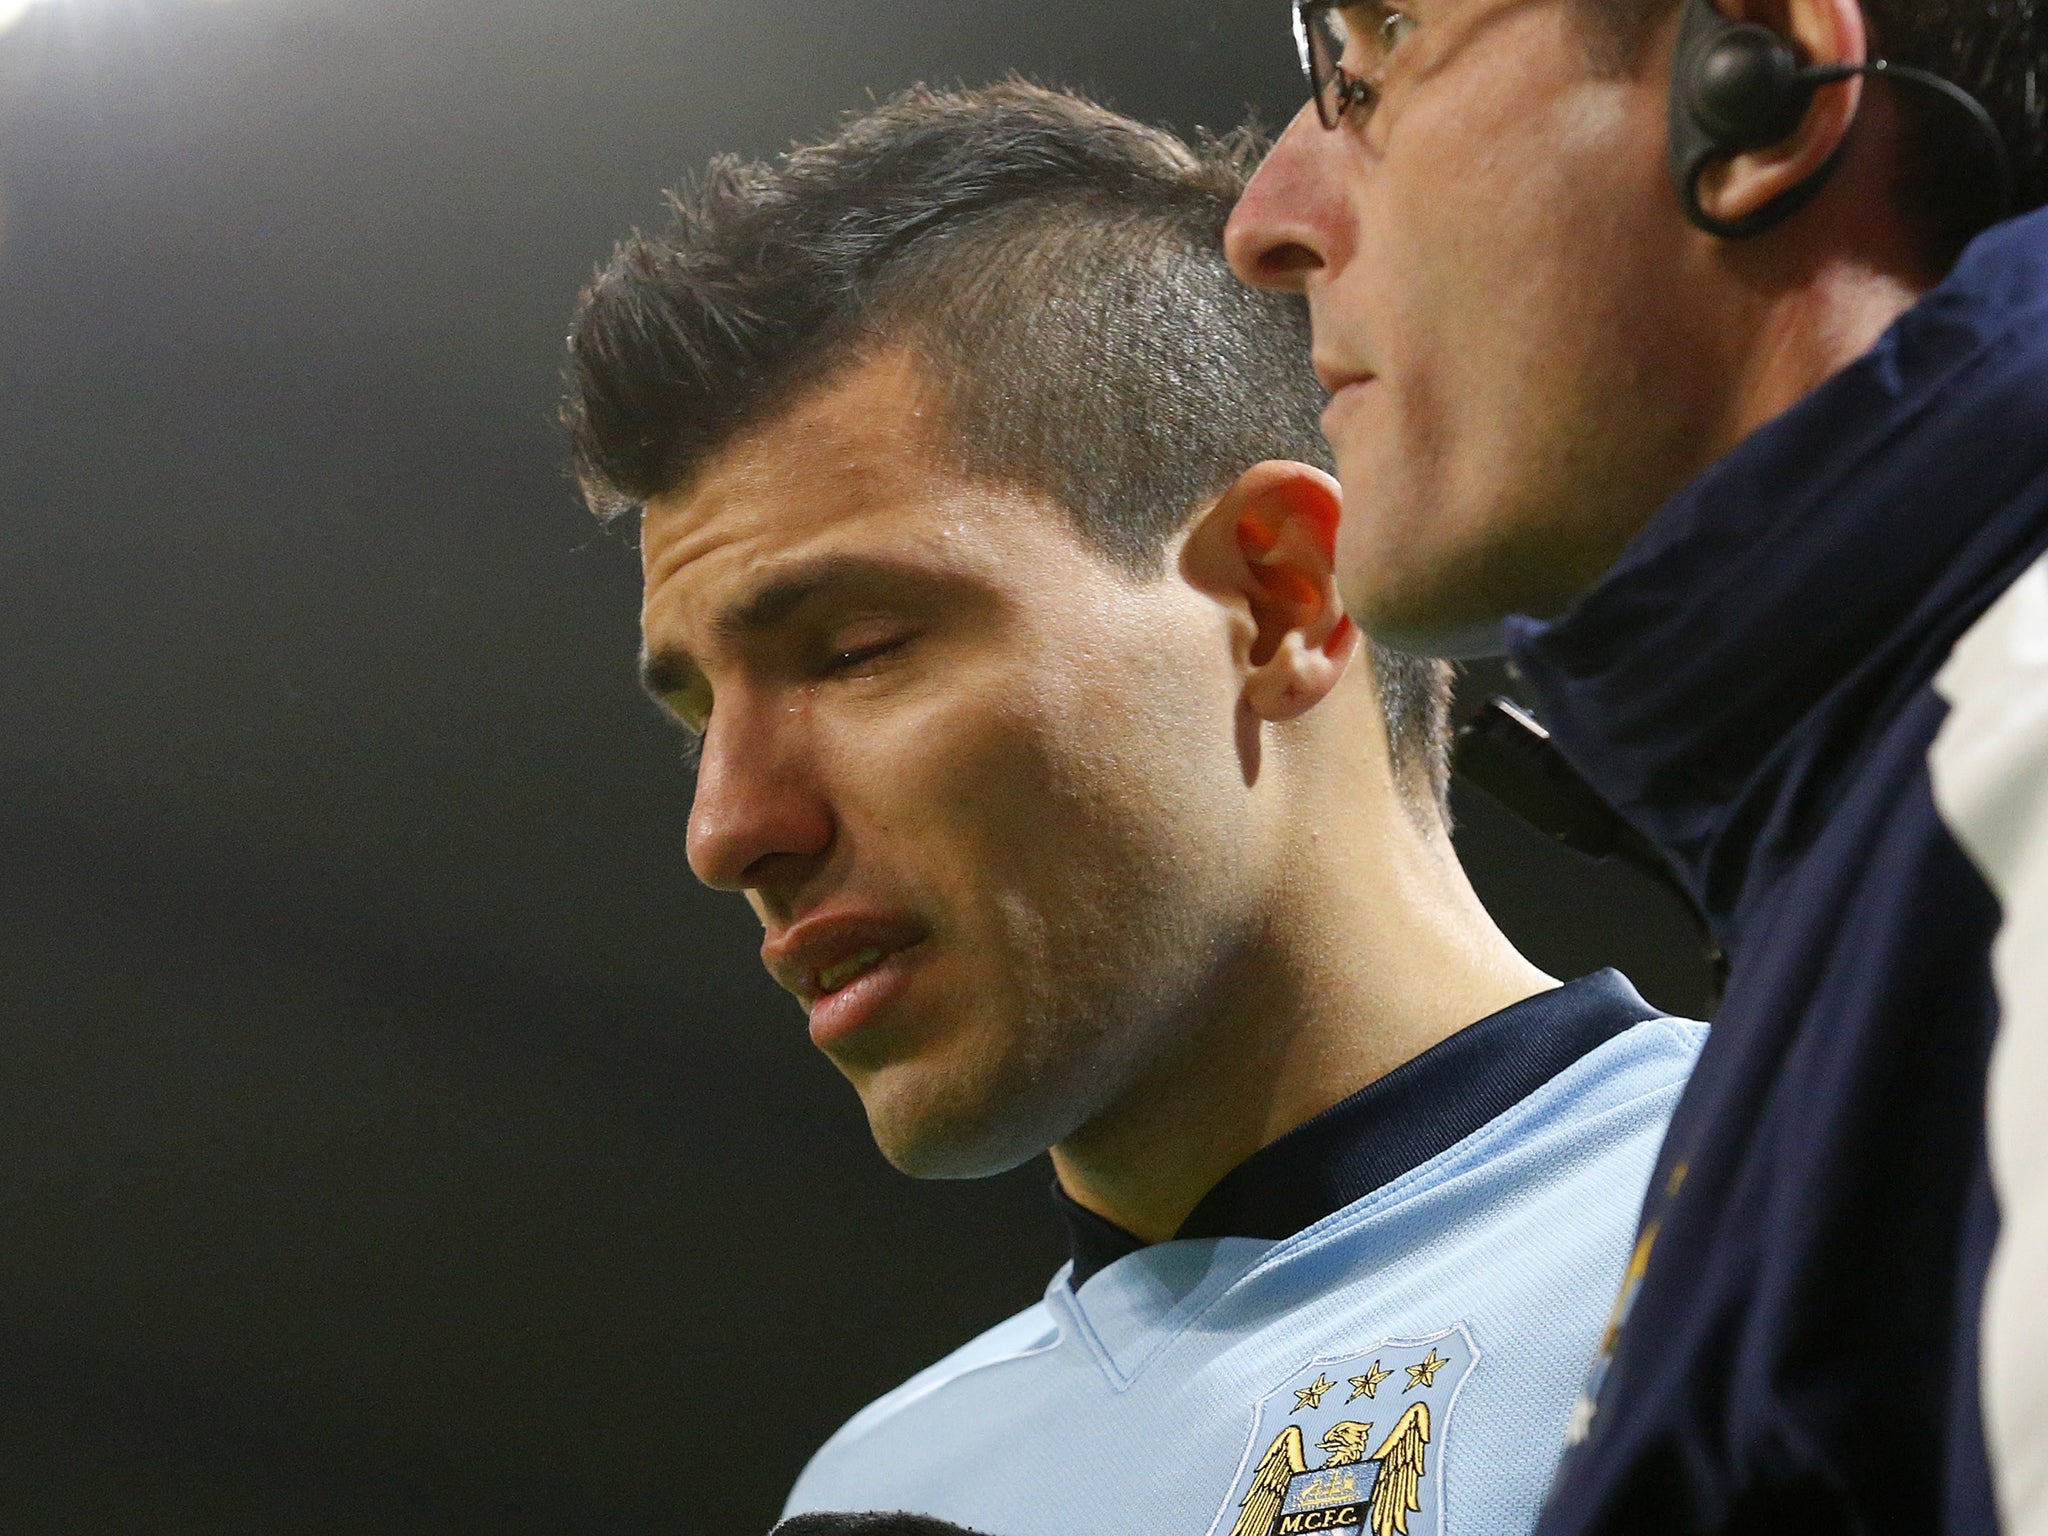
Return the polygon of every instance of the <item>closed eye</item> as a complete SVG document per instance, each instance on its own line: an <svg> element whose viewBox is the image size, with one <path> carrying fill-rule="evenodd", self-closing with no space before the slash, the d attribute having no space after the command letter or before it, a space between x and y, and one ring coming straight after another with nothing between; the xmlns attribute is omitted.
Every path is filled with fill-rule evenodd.
<svg viewBox="0 0 2048 1536"><path fill-rule="evenodd" d="M657 696L662 712L685 736L683 759L686 768L694 772L701 759L703 739L709 728L711 715L710 689L697 678L691 686L681 686Z"/></svg>
<svg viewBox="0 0 2048 1536"><path fill-rule="evenodd" d="M823 670L829 676L851 674L902 649L909 644L913 636L904 634L867 644L840 648L830 653Z"/></svg>
<svg viewBox="0 0 2048 1536"><path fill-rule="evenodd" d="M684 767L693 774L701 762L705 734L710 722L708 710L687 719L675 709L666 705L663 712L683 737L681 757Z"/></svg>

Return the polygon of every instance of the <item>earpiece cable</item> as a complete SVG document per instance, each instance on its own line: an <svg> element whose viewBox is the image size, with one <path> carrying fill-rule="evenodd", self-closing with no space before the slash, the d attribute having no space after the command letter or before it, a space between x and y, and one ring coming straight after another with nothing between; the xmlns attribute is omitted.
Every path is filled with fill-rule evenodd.
<svg viewBox="0 0 2048 1536"><path fill-rule="evenodd" d="M1861 64L1815 65L1801 68L1796 79L1810 89L1856 77L1891 78L1933 90L1965 112L1990 155L1997 200L1993 222L2004 219L2013 212L2016 188L2010 153L1990 113L1971 93L1930 71L1880 58ZM1708 164L1705 156L1691 166L1685 182L1688 210L1696 225L1730 239L1761 231L1806 200L1803 196L1790 203L1791 194L1745 219L1726 221L1707 214L1698 201L1697 185ZM1813 177L1810 186L1815 189L1824 172Z"/></svg>

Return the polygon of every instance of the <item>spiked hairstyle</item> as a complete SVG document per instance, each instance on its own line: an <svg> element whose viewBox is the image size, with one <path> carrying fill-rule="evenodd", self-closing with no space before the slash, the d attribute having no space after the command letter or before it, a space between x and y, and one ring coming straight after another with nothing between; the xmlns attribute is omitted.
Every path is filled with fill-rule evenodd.
<svg viewBox="0 0 2048 1536"><path fill-rule="evenodd" d="M1264 145L1248 131L1193 146L1080 98L1015 80L973 91L910 90L846 121L834 137L766 164L723 159L671 197L671 227L626 239L581 297L570 342L563 413L584 494L602 517L627 513L685 484L726 445L884 344L908 344L932 387L958 467L972 475L1030 486L1058 501L1093 548L1135 578L1159 574L1172 538L1249 465L1273 457L1330 465L1317 422L1324 397L1308 366L1308 318L1299 297L1252 291L1236 282L1222 256L1221 230ZM1415 810L1445 814L1448 668L1374 646L1371 655L1398 777Z"/></svg>

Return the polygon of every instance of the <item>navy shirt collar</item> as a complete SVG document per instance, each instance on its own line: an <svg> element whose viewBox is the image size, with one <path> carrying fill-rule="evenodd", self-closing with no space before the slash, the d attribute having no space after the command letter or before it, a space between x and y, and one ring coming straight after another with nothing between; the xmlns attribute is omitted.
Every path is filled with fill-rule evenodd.
<svg viewBox="0 0 2048 1536"><path fill-rule="evenodd" d="M1948 278L1897 320L1871 350L1744 440L1660 510L1599 585L1559 621L1508 620L1509 648L1552 739L1600 794L1666 854L1732 953L1747 917L1804 845L1846 763L1909 698L1982 606L2033 557L2037 517L2025 490L2048 466L2038 403L2048 392L2048 210L1997 225L1971 245Z"/></svg>
<svg viewBox="0 0 2048 1536"><path fill-rule="evenodd" d="M1238 1236L1278 1240L1292 1236L1445 1151L1512 1107L1593 1049L1639 1022L1661 1016L1620 973L1609 969L1531 997L1477 1021L1251 1155L1217 1183L1176 1232L1176 1239ZM1081 1206L1055 1185L1055 1198L1067 1225L1074 1260L1069 1283L1077 1287L1106 1266L1146 1245L1142 1240Z"/></svg>

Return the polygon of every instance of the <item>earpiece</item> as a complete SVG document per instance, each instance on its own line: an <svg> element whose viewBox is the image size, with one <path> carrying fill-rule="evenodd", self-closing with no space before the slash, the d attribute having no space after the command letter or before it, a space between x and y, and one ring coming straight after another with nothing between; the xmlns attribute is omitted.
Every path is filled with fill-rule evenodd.
<svg viewBox="0 0 2048 1536"><path fill-rule="evenodd" d="M1717 147L1733 150L1758 148L1781 140L1795 129L1815 87L1803 77L1801 63L1785 39L1756 23L1726 23L1698 53L1682 78L1687 94L1686 109Z"/></svg>
<svg viewBox="0 0 2048 1536"><path fill-rule="evenodd" d="M1861 75L1897 79L1935 91L1969 115L1986 150L1997 196L1996 219L2012 209L2013 187L2009 156L2002 137L1980 102L1952 82L1922 70L1881 59L1862 64L1805 66L1787 39L1761 25L1723 17L1710 0L1683 0L1670 89L1668 162L1672 184L1691 223L1712 234L1732 240L1763 232L1797 211L1818 192L1839 161L1843 144L1803 182L1741 219L1722 219L1706 212L1699 202L1698 183L1711 159L1778 144L1796 130L1819 86Z"/></svg>

